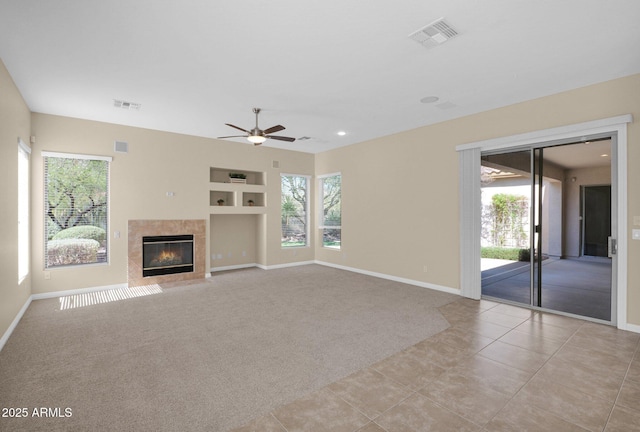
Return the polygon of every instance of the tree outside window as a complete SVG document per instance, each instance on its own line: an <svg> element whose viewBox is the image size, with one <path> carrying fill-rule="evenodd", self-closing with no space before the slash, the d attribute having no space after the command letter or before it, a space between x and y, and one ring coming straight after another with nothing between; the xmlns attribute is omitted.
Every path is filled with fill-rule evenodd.
<svg viewBox="0 0 640 432"><path fill-rule="evenodd" d="M320 177L320 188L322 191L322 202L321 208L322 210L320 228L322 231L323 247L340 249L341 245L341 174L334 174Z"/></svg>
<svg viewBox="0 0 640 432"><path fill-rule="evenodd" d="M282 247L308 246L308 205L307 197L309 177L305 176L287 175L283 174L281 177L281 204L282 234L281 243Z"/></svg>
<svg viewBox="0 0 640 432"><path fill-rule="evenodd" d="M84 156L52 153L44 156L45 176L45 268L76 265L102 263L107 261L108 248L108 179L110 158L96 158Z"/></svg>

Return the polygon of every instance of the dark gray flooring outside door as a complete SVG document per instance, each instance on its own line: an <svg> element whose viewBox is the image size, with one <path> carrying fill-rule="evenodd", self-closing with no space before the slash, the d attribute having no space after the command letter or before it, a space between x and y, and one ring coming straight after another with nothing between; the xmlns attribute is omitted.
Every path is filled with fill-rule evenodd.
<svg viewBox="0 0 640 432"><path fill-rule="evenodd" d="M611 260L605 258L601 259L582 258L580 259L548 259L543 262L542 279L542 308L560 311L610 321L611 317ZM482 295L526 304L530 304L530 279L528 263L514 263L482 272Z"/></svg>

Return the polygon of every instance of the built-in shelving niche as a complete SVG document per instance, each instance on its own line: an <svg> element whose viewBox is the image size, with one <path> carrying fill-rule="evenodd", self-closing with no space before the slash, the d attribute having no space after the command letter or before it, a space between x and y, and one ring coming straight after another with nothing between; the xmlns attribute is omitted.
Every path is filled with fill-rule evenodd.
<svg viewBox="0 0 640 432"><path fill-rule="evenodd" d="M246 185L266 185L266 176L264 172L251 171L235 169L226 168L210 167L210 182L221 183L230 183L229 174L234 173L240 173L246 175Z"/></svg>
<svg viewBox="0 0 640 432"><path fill-rule="evenodd" d="M266 174L262 172L214 167L210 167L210 181L209 202L211 214L266 214ZM233 173L238 173L246 175L246 179L239 180L232 180L229 175ZM219 205L218 200L225 201Z"/></svg>
<svg viewBox="0 0 640 432"><path fill-rule="evenodd" d="M209 191L211 263L211 269L224 269L256 263L264 262L263 254L265 249L267 200L266 189L267 177L265 172L254 171L231 168L210 167L210 184ZM240 173L246 176L246 180L242 182L230 180L229 173ZM224 200L223 206L216 203L220 199Z"/></svg>

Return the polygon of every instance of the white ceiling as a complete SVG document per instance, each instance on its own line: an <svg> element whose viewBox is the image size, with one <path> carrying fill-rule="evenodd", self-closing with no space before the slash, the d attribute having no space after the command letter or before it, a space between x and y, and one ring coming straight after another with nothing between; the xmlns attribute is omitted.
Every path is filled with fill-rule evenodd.
<svg viewBox="0 0 640 432"><path fill-rule="evenodd" d="M253 107L261 107L260 125L263 129L280 123L287 128L278 135L312 138L292 143L269 140L262 145L314 153L386 135L640 72L640 0L339 0L310 1L290 0L263 1L163 0L0 0L0 55L32 111L208 137L236 135L226 122L248 129L254 126ZM407 36L443 16L461 35L429 50ZM113 108L114 98L141 104L140 111ZM425 96L438 96L440 101L430 105L419 102ZM239 145L250 145L245 139L237 139ZM437 107L446 102L449 109Z"/></svg>
<svg viewBox="0 0 640 432"><path fill-rule="evenodd" d="M564 169L575 169L592 168L610 166L611 162L611 140L606 140L597 141L587 141L583 143L575 143L572 145L563 145L544 148L543 153L545 161L550 161Z"/></svg>

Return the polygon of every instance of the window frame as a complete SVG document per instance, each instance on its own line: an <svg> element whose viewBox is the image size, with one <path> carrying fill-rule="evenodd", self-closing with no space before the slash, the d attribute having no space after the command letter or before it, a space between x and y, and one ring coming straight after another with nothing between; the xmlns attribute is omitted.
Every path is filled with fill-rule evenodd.
<svg viewBox="0 0 640 432"><path fill-rule="evenodd" d="M30 188L31 158L31 148L18 137L18 207L18 284L20 284L30 275L30 206L31 192Z"/></svg>
<svg viewBox="0 0 640 432"><path fill-rule="evenodd" d="M286 246L282 245L282 239L281 242L281 249L299 248L310 247L311 244L310 239L310 201L309 197L311 196L311 175L280 173L280 188L281 192L280 195L282 203L283 194L282 181L284 177L297 177L304 178L306 182L305 191L305 197L306 197L304 210L305 214L305 245L298 245ZM281 239L282 237L282 226L281 228ZM280 212L282 218L282 208Z"/></svg>
<svg viewBox="0 0 640 432"><path fill-rule="evenodd" d="M76 153L67 153L46 151L42 151L41 155L43 159L43 181L44 217L43 234L44 240L43 249L44 269L48 271L65 268L74 268L90 266L101 266L110 264L110 255L111 251L110 244L110 228L111 188L111 164L114 159L110 156L92 155ZM46 213L48 196L46 183L48 178L47 169L46 158L55 158L79 160L83 160L102 161L107 162L106 179L106 191L105 244L105 261L52 266L48 266L47 245L48 240L47 237L48 231L46 225L48 221L48 216Z"/></svg>
<svg viewBox="0 0 640 432"><path fill-rule="evenodd" d="M335 172L333 173L324 174L318 176L318 216L319 220L318 227L320 231L320 239L321 247L330 250L340 251L342 248L342 224L335 226L324 225L324 182L327 178L336 177L340 177L340 218L342 222L342 194L343 186L342 179L343 177L341 172ZM340 230L340 246L325 246L324 241L324 229Z"/></svg>

